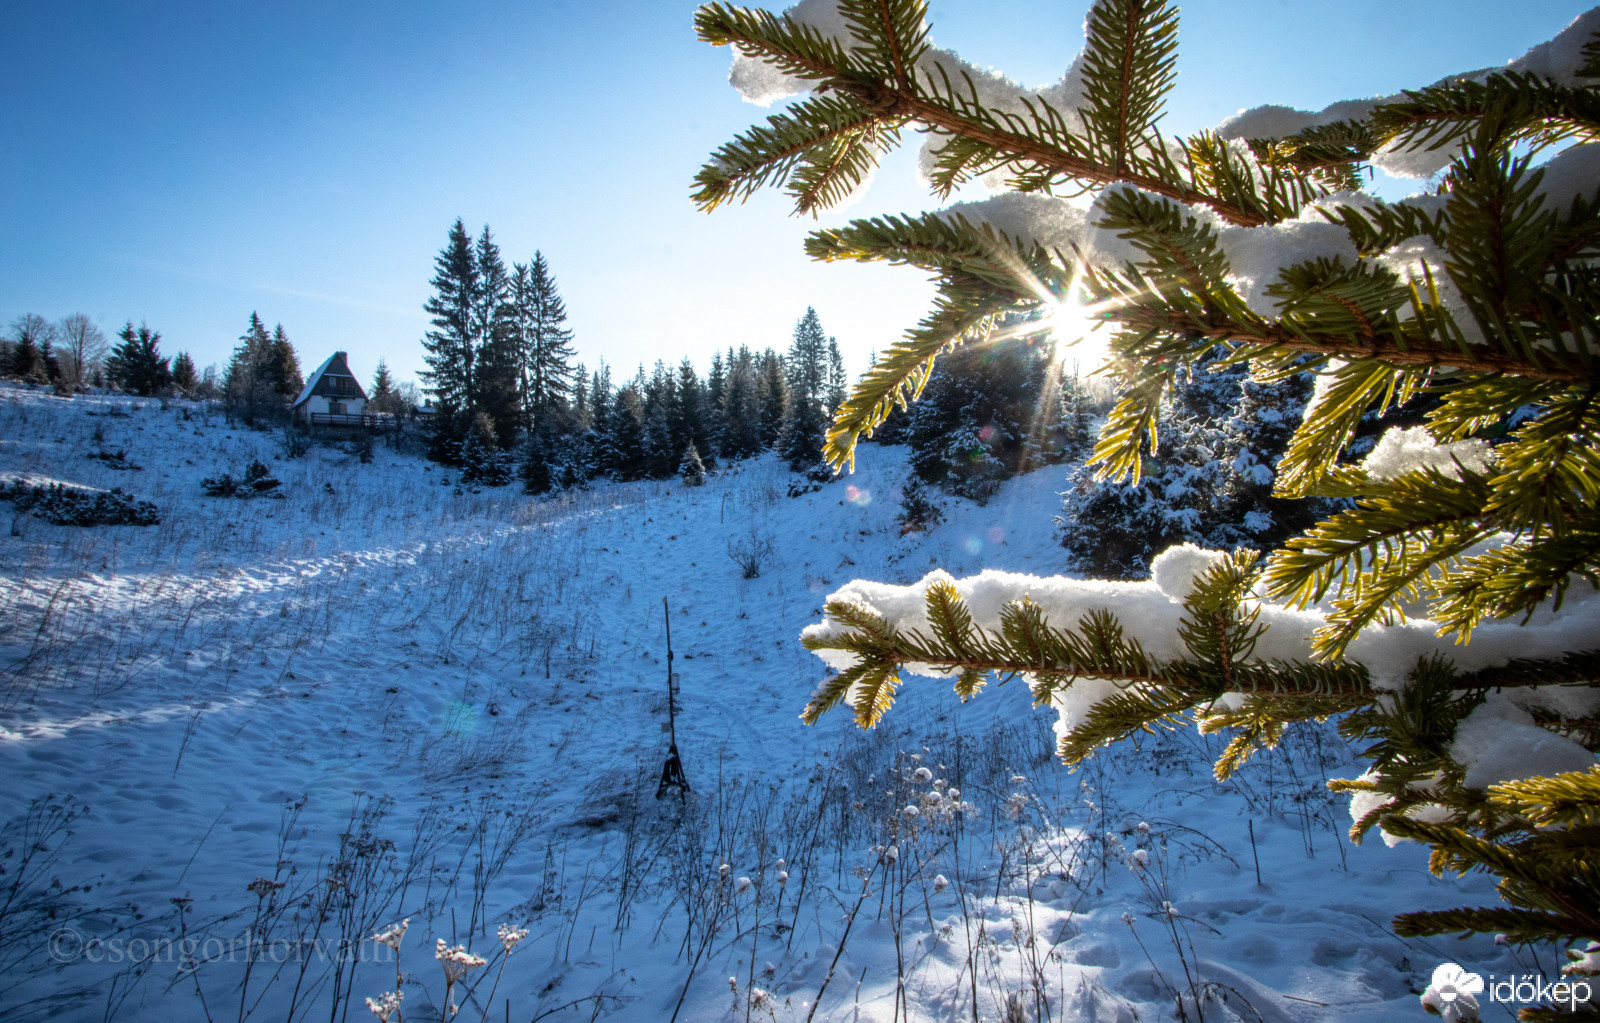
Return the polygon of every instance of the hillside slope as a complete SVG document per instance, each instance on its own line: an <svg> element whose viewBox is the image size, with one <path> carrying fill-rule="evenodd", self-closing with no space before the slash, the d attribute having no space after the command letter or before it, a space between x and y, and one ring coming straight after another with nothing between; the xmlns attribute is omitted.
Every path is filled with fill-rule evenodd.
<svg viewBox="0 0 1600 1023"><path fill-rule="evenodd" d="M791 475L770 457L734 466L695 490L668 483L609 484L543 503L510 490L462 493L447 470L379 448L371 465L330 446L293 461L275 458L276 437L232 427L199 406L0 388L0 477L126 490L160 508L160 525L72 528L18 512L0 538L0 810L26 901L0 911L0 1019L363 1018L363 1000L397 988L391 950L364 938L409 917L398 966L408 1019L440 1014L446 994L436 938L491 958L450 992L465 1018L550 1018L803 1020L814 1019L1167 1019L1179 1008L1204 1019L1375 1020L1421 1015L1414 998L1445 960L1504 977L1535 970L1484 939L1441 947L1394 938L1386 923L1395 910L1493 900L1483 879L1432 879L1420 847L1348 846L1346 810L1322 786L1357 769L1329 730L1307 729L1223 786L1209 777L1216 741L1184 733L1108 751L1074 775L1051 760L1051 721L1013 684L964 707L944 687L916 679L881 729L861 734L843 714L807 729L797 715L824 668L795 641L831 591L856 576L909 583L937 564L959 575L990 567L1049 574L1061 563L1051 532L1061 468L1013 480L985 507L950 500L945 525L903 537L893 522L904 451L867 446L855 475L791 499ZM666 746L666 599L681 693L677 736L693 795L654 798ZM282 481L280 500L203 497L200 481L260 460ZM743 579L728 544L769 540L775 551L756 578ZM494 929L504 922L530 931L507 959Z"/></svg>

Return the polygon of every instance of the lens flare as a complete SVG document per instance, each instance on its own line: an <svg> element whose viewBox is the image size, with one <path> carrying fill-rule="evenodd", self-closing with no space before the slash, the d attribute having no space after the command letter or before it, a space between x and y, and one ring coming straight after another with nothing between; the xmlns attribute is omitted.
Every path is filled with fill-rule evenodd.
<svg viewBox="0 0 1600 1023"><path fill-rule="evenodd" d="M871 503L872 495L870 491L858 487L854 485L849 485L846 491L846 498L849 503L857 507L865 507Z"/></svg>
<svg viewBox="0 0 1600 1023"><path fill-rule="evenodd" d="M459 701L452 701L445 709L443 717L443 730L446 735L461 737L469 735L476 730L478 723L476 710L472 705Z"/></svg>

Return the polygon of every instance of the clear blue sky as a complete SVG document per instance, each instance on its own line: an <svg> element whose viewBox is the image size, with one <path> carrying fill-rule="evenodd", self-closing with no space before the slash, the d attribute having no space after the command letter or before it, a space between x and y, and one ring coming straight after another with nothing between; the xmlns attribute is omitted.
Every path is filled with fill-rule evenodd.
<svg viewBox="0 0 1600 1023"><path fill-rule="evenodd" d="M791 218L778 192L708 216L691 207L688 184L708 153L766 112L742 103L725 81L730 53L695 41L688 0L467 0L426 4L403 0L272 0L263 3L76 0L0 0L0 153L0 324L28 311L53 319L83 310L110 334L129 318L162 332L164 353L189 350L199 366L224 362L253 311L286 328L308 370L338 348L365 379L382 356L403 379L419 370L432 261L457 216L475 232L488 222L509 261L544 251L566 300L580 357L631 372L636 363L690 356L703 368L726 345L785 346L804 307L813 304L856 368L923 314L932 290L908 268L810 264L800 246L813 221ZM1551 37L1590 4L1563 0L1355 0L1337 6L1300 0L1199 0L1183 10L1179 82L1166 123L1169 133L1213 125L1238 109L1272 101L1305 108L1427 84L1448 73L1500 63ZM933 41L1032 85L1057 79L1080 48L1086 1L933 0ZM932 207L912 176L915 138L857 207L819 222Z"/></svg>

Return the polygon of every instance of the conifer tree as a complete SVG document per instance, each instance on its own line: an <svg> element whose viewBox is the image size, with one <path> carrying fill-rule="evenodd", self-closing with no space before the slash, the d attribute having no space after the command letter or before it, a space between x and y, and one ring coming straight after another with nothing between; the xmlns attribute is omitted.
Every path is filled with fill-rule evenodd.
<svg viewBox="0 0 1600 1023"><path fill-rule="evenodd" d="M453 462L466 435L477 400L476 364L478 353L478 339L474 333L474 313L480 288L480 276L473 245L459 217L449 232L447 243L435 259L435 274L429 283L435 290L423 307L430 316L431 328L423 338L425 368L420 374L424 387L433 395L436 411L433 417L429 456L437 461Z"/></svg>
<svg viewBox="0 0 1600 1023"><path fill-rule="evenodd" d="M185 394L191 394L196 388L199 382L197 372L193 361L187 352L179 352L173 359L171 368L172 382L177 389Z"/></svg>
<svg viewBox="0 0 1600 1023"><path fill-rule="evenodd" d="M612 468L611 457L612 416L614 408L614 398L609 365L602 360L599 367L592 375L590 389L590 402L592 406L589 477L609 476Z"/></svg>
<svg viewBox="0 0 1600 1023"><path fill-rule="evenodd" d="M698 487L704 485L706 478L706 469L695 444L691 442L685 450L679 466L678 475L685 485L692 487Z"/></svg>
<svg viewBox="0 0 1600 1023"><path fill-rule="evenodd" d="M13 341L10 364L8 370L10 374L28 382L42 383L46 381L42 350L43 346L51 337L52 326L37 314L25 314L16 319L12 325Z"/></svg>
<svg viewBox="0 0 1600 1023"><path fill-rule="evenodd" d="M392 415L401 415L409 411L407 403L400 393L397 385L385 359L379 359L368 392L367 408L376 413Z"/></svg>
<svg viewBox="0 0 1600 1023"><path fill-rule="evenodd" d="M936 367L918 403L911 409L899 440L911 447L911 469L926 483L937 485L952 493L984 502L995 492L999 482L1023 470L1059 459L1055 444L1049 443L1055 432L1059 403L1040 402L1040 397L1054 385L1050 378L1056 370L1050 347L1033 344L1031 338L1011 336L958 350Z"/></svg>
<svg viewBox="0 0 1600 1023"><path fill-rule="evenodd" d="M791 468L799 471L809 469L821 462L828 422L828 371L827 354L829 341L822 328L814 308L809 307L796 326L790 350L785 360L787 395L779 451Z"/></svg>
<svg viewBox="0 0 1600 1023"><path fill-rule="evenodd" d="M511 459L495 436L493 423L486 412L478 411L471 417L459 448L458 460L461 482L468 485L495 487L505 486L511 482L514 467Z"/></svg>
<svg viewBox="0 0 1600 1023"><path fill-rule="evenodd" d="M827 354L828 362L828 371L826 389L826 418L830 421L847 396L848 384L841 352L835 337L829 336Z"/></svg>
<svg viewBox="0 0 1600 1023"><path fill-rule="evenodd" d="M557 428L560 414L571 392L572 332L565 326L567 312L542 252L537 251L531 263L515 265L511 280L511 315L519 362L519 383L524 413L524 427L529 430Z"/></svg>
<svg viewBox="0 0 1600 1023"><path fill-rule="evenodd" d="M676 388L675 425L675 436L693 446L705 468L716 468L706 388L701 384L691 361L685 357L679 364Z"/></svg>
<svg viewBox="0 0 1600 1023"><path fill-rule="evenodd" d="M968 697L990 672L1027 675L1037 700L1063 715L1060 754L1074 764L1110 740L1185 721L1234 733L1216 767L1221 777L1296 721L1333 715L1373 764L1362 778L1335 784L1359 798L1355 838L1374 828L1433 846L1433 869L1484 869L1501 877L1499 906L1401 914L1396 933L1499 932L1514 942L1600 937L1600 878L1595 875L1600 788L1593 692L1600 684L1596 583L1600 578L1599 291L1594 268L1600 252L1600 10L1584 15L1553 42L1502 69L1470 72L1400 95L1307 114L1277 107L1245 112L1215 131L1170 138L1155 128L1175 77L1177 9L1162 0L1097 0L1086 22L1087 46L1071 77L1045 93L1028 93L932 47L919 0L837 0L777 16L712 2L696 13L700 38L767 65L806 97L721 148L698 174L696 200L707 210L771 184L787 187L801 214L838 203L910 128L926 132L931 183L941 195L982 174L1002 179L1014 194L918 216L873 218L814 233L806 246L816 258L907 262L934 273L940 292L935 309L879 361L836 414L827 455L848 466L856 441L920 391L942 350L984 338L1013 310L1112 323L1120 393L1093 456L1104 478L1138 483L1165 441L1158 426L1171 389L1198 367L1246 364L1261 382L1315 372L1318 386L1276 469L1276 497L1340 499L1345 508L1270 554L1173 549L1131 593L1166 597L1172 613L1131 615L1111 590L1062 579L1036 581L1064 597L1047 608L1020 590L996 612L975 617L958 583L937 575L919 584L927 619L918 629L853 590L832 601L805 641L841 670L816 690L806 720L847 701L865 726L886 712L905 665L937 666ZM1386 433L1361 462L1340 460L1363 416L1425 393L1438 400L1422 427ZM1357 192L1370 165L1438 176L1431 194L1390 204ZM1422 612L1441 635L1372 627ZM1296 615L1319 615L1323 624L1308 642ZM1092 193L1088 212L1053 195ZM1547 1006L1523 1018L1556 1019Z"/></svg>
<svg viewBox="0 0 1600 1023"><path fill-rule="evenodd" d="M620 481L636 480L645 476L647 471L645 412L641 398L639 380L626 383L616 391L613 401L607 444L606 458L610 475Z"/></svg>
<svg viewBox="0 0 1600 1023"><path fill-rule="evenodd" d="M55 350L54 342L52 337L46 337L41 346L40 354L46 379L50 384L59 388L64 384L63 368Z"/></svg>
<svg viewBox="0 0 1600 1023"><path fill-rule="evenodd" d="M646 475L655 479L664 479L675 475L686 439L679 435L678 397L676 375L667 369L664 361L658 359L649 378L645 378L642 365L636 381L642 404L644 423L643 443Z"/></svg>
<svg viewBox="0 0 1600 1023"><path fill-rule="evenodd" d="M730 460L749 458L764 449L760 402L758 394L760 387L756 358L747 346L742 345L736 355L730 348L728 360L728 380L723 392L721 416L724 425L719 446L723 457Z"/></svg>
<svg viewBox="0 0 1600 1023"><path fill-rule="evenodd" d="M477 351L476 409L488 416L501 450L507 450L515 443L522 424L518 347L514 332L511 279L507 272L498 246L493 240L489 227L485 225L474 247L474 261L478 270L478 283L471 310L471 337Z"/></svg>
<svg viewBox="0 0 1600 1023"><path fill-rule="evenodd" d="M776 448L783 433L786 409L790 406L783 359L770 347L762 352L757 365L756 388L757 417L759 425L762 450Z"/></svg>
<svg viewBox="0 0 1600 1023"><path fill-rule="evenodd" d="M275 325L271 339L268 357L268 370L272 383L272 389L285 403L292 402L305 387L298 356L281 323Z"/></svg>
<svg viewBox="0 0 1600 1023"><path fill-rule="evenodd" d="M1058 373L1048 379L1038 398L1040 412L1036 412L1036 421L1047 426L1043 429L1035 430L1030 437L1030 443L1035 449L1025 457L1025 466L1030 467L1052 461L1068 463L1082 461L1090 455L1094 441L1093 421L1095 417L1094 403L1080 378Z"/></svg>
<svg viewBox="0 0 1600 1023"><path fill-rule="evenodd" d="M727 386L728 363L724 361L722 352L715 351L707 377L705 391L705 412L707 423L707 431L711 444L711 451L720 453L723 434L726 424L724 402ZM729 355L733 355L730 348Z"/></svg>
<svg viewBox="0 0 1600 1023"><path fill-rule="evenodd" d="M1225 481L1222 490L1222 506L1216 515L1220 522L1237 524L1240 532L1235 539L1213 535L1207 542L1212 546L1241 543L1266 550L1276 549L1291 537L1300 534L1334 511L1331 501L1312 499L1293 500L1273 495L1277 468L1310 399L1313 385L1309 374L1299 374L1275 381L1256 381L1244 376L1240 382L1240 394L1234 411L1224 422Z"/></svg>
<svg viewBox="0 0 1600 1023"><path fill-rule="evenodd" d="M270 417L282 407L281 378L275 367L274 341L256 312L252 312L246 329L232 355L224 379L224 403L228 416L241 416L247 425L254 426L260 417Z"/></svg>
<svg viewBox="0 0 1600 1023"><path fill-rule="evenodd" d="M121 343L115 347L107 363L107 372L114 384L131 393L143 396L155 395L170 383L170 371L167 359L159 355L160 334L142 324L136 330L129 320L118 334Z"/></svg>
<svg viewBox="0 0 1600 1023"><path fill-rule="evenodd" d="M518 477L522 481L524 493L535 496L546 494L556 486L558 475L554 467L555 454L547 445L548 437L542 433L529 433L525 439L518 467Z"/></svg>
<svg viewBox="0 0 1600 1023"><path fill-rule="evenodd" d="M1092 467L1083 464L1071 470L1058 521L1060 542L1068 550L1067 568L1097 577L1123 580L1148 578L1155 556L1172 545L1188 543L1229 550L1238 542L1242 531L1228 515L1237 510L1224 503L1223 492L1229 475L1224 424L1227 415L1219 410L1218 398L1229 389L1213 377L1201 376L1175 387L1158 418L1157 432L1163 439L1158 452L1148 458L1138 480L1106 481L1098 479ZM1237 395L1237 375L1222 378Z"/></svg>

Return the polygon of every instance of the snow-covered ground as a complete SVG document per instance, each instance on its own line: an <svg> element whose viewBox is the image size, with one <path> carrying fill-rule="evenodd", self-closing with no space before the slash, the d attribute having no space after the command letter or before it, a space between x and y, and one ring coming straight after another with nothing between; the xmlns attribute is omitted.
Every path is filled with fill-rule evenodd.
<svg viewBox="0 0 1600 1023"><path fill-rule="evenodd" d="M1504 978L1540 965L1487 939L1436 944L1395 938L1387 922L1396 911L1492 902L1489 880L1430 877L1421 847L1347 844L1348 813L1322 782L1361 771L1329 729L1304 729L1223 786L1209 775L1219 740L1182 732L1108 750L1075 774L1052 761L1052 715L1032 709L1020 684L993 689L964 708L941 684L912 678L882 728L860 733L843 711L811 729L797 715L824 668L795 639L832 591L856 576L907 584L939 565L959 576L989 567L1050 574L1061 561L1051 535L1061 469L1013 480L985 507L950 500L942 527L902 537L893 520L904 452L868 445L853 476L791 499L791 475L770 457L726 468L701 489L666 483L609 484L544 503L508 489L464 494L442 468L379 448L371 465L333 446L275 461L276 436L235 428L196 405L0 388L0 475L127 490L159 506L161 525L69 528L17 513L0 535L0 793L7 890L0 905L0 1019L357 1019L399 980L406 1019L447 1013L439 939L488 958L448 991L464 1019L1083 1020L1382 1020L1424 1017L1416 996L1445 961ZM681 691L676 733L692 795L655 798L667 742L665 598ZM282 500L205 498L199 480L260 459L282 480ZM771 539L775 552L756 579L742 579L728 544ZM409 918L398 957L370 936ZM89 454L123 451L135 472Z"/></svg>

